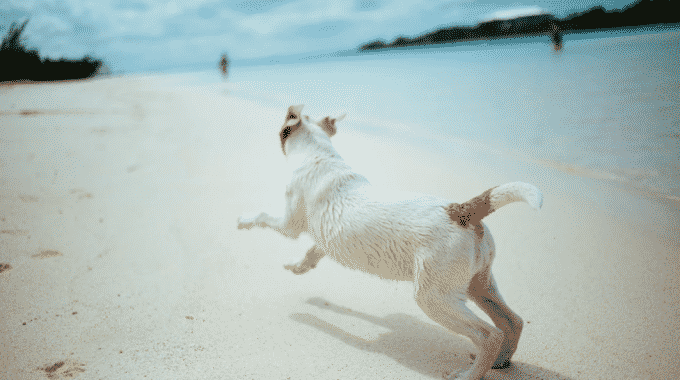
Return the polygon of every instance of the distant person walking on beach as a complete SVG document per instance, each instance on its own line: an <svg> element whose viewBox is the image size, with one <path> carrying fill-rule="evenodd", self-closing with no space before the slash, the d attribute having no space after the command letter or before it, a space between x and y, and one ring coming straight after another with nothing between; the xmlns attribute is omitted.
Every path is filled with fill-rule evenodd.
<svg viewBox="0 0 680 380"><path fill-rule="evenodd" d="M219 64L220 69L222 73L224 80L227 80L228 74L228 69L229 61L226 54L222 54Z"/></svg>
<svg viewBox="0 0 680 380"><path fill-rule="evenodd" d="M548 33L551 39L555 51L558 51L562 49L562 36L561 31L558 25L552 22L551 29Z"/></svg>

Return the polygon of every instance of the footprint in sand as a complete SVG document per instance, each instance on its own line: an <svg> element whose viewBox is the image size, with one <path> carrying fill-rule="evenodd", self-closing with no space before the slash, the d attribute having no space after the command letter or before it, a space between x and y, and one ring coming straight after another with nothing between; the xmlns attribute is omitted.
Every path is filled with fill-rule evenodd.
<svg viewBox="0 0 680 380"><path fill-rule="evenodd" d="M12 269L12 266L10 264L4 263L0 263L0 273L8 271Z"/></svg>
<svg viewBox="0 0 680 380"><path fill-rule="evenodd" d="M73 361L68 360L66 361L59 361L55 363L46 365L38 368L38 370L42 371L48 379L68 379L77 377L81 373L85 372L84 364Z"/></svg>
<svg viewBox="0 0 680 380"><path fill-rule="evenodd" d="M60 256L62 255L62 253L58 251L54 250L44 250L40 252L40 253L32 255L33 258L43 259L48 258Z"/></svg>
<svg viewBox="0 0 680 380"><path fill-rule="evenodd" d="M11 230L0 230L0 234L4 234L19 235L24 236L28 235L28 231L26 230L13 229Z"/></svg>
<svg viewBox="0 0 680 380"><path fill-rule="evenodd" d="M44 113L38 110L22 110L18 113L22 116L29 116L38 115L42 113Z"/></svg>
<svg viewBox="0 0 680 380"><path fill-rule="evenodd" d="M88 193L81 189L73 189L69 192L72 194L78 194L78 200L82 200L84 198L91 198L94 196L90 193Z"/></svg>
<svg viewBox="0 0 680 380"><path fill-rule="evenodd" d="M26 203L32 202L36 202L38 201L38 197L31 195L19 195L20 200Z"/></svg>

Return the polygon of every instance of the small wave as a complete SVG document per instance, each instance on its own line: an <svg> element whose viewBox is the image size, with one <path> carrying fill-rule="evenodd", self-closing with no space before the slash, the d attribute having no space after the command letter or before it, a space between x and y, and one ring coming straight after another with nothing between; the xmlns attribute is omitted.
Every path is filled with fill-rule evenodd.
<svg viewBox="0 0 680 380"><path fill-rule="evenodd" d="M576 165L561 163L554 161L546 160L542 160L543 165L548 166L561 171L578 176L591 178L598 179L603 179L624 182L628 181L629 179L623 176L617 175L613 173L584 167Z"/></svg>
<svg viewBox="0 0 680 380"><path fill-rule="evenodd" d="M529 157L527 155L516 152L508 152L513 156L521 160L531 162L558 170L571 175L599 180L608 180L618 184L626 190L651 199L671 201L675 204L680 201L680 189L673 180L664 176L657 170L653 169L631 168L617 168L613 170L601 170L545 159L540 159Z"/></svg>

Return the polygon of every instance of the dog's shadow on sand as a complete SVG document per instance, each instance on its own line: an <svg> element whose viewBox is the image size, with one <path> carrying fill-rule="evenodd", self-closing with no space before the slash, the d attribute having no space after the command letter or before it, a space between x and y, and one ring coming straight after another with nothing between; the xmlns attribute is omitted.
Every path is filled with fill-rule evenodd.
<svg viewBox="0 0 680 380"><path fill-rule="evenodd" d="M381 335L377 339L369 340L355 336L309 313L296 313L289 316L294 320L314 327L348 344L360 349L385 354L404 366L423 374L439 379L468 369L473 361L474 345L464 337L451 333L442 327L426 323L406 314L392 314L383 318L377 317L336 305L321 298L315 297L309 299L307 303L336 313L359 318L392 331ZM507 369L492 369L483 377L488 380L535 380L542 379L571 380L571 378L535 365L514 361Z"/></svg>

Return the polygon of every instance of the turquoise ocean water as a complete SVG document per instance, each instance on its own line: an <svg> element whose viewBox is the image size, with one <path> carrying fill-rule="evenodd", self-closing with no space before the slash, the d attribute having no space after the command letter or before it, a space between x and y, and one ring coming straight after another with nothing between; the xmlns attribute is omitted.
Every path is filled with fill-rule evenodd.
<svg viewBox="0 0 680 380"><path fill-rule="evenodd" d="M576 175L618 182L672 200L680 200L680 27L641 31L634 30L565 35L563 51L554 52L547 36L487 42L477 42L362 53L350 52L306 58L297 57L240 66L237 61L232 65L228 85L231 94L283 107L303 102L312 117L348 112L361 129L371 133L415 136L424 144L447 138L471 140L493 150L505 152ZM217 83L221 80L216 69L193 74L192 81Z"/></svg>

